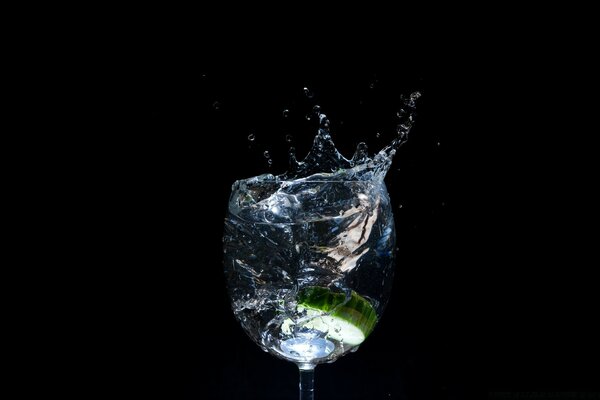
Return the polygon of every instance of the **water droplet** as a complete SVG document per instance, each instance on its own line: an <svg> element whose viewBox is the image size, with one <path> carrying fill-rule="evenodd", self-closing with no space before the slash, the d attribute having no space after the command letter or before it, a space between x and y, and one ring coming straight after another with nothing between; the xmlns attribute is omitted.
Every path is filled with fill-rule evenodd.
<svg viewBox="0 0 600 400"><path fill-rule="evenodd" d="M399 110L396 114L398 118L403 118L407 113L404 109L400 109L402 110Z"/></svg>
<svg viewBox="0 0 600 400"><path fill-rule="evenodd" d="M441 206L443 207L447 204L445 202L441 202Z"/></svg>
<svg viewBox="0 0 600 400"><path fill-rule="evenodd" d="M221 103L218 101L214 101L212 105L215 110L220 110L221 106Z"/></svg>
<svg viewBox="0 0 600 400"><path fill-rule="evenodd" d="M285 138L285 139L287 143L291 143L293 139L293 136L291 134L287 134Z"/></svg>
<svg viewBox="0 0 600 400"><path fill-rule="evenodd" d="M377 132L376 134L376 138L380 138L380 134L381 136L380 132Z"/></svg>
<svg viewBox="0 0 600 400"><path fill-rule="evenodd" d="M416 100L421 97L421 93L417 91L415 92L414 92L410 95L410 99L412 100Z"/></svg>
<svg viewBox="0 0 600 400"><path fill-rule="evenodd" d="M314 94L310 91L308 87L304 87L303 89L304 93L307 98L313 98L314 96Z"/></svg>
<svg viewBox="0 0 600 400"><path fill-rule="evenodd" d="M267 161L267 162L270 168L271 165L272 167L273 161L273 160L269 158Z"/></svg>
<svg viewBox="0 0 600 400"><path fill-rule="evenodd" d="M403 207L402 203L401 205L400 203L398 206L399 209L402 209Z"/></svg>
<svg viewBox="0 0 600 400"><path fill-rule="evenodd" d="M282 112L283 117L286 118L289 116L289 111L288 109L284 109Z"/></svg>
<svg viewBox="0 0 600 400"><path fill-rule="evenodd" d="M375 82L371 83L370 83L369 87L370 89L374 89L375 85Z"/></svg>
<svg viewBox="0 0 600 400"><path fill-rule="evenodd" d="M247 138L250 142L254 141L255 139L256 138L254 133L250 133Z"/></svg>
<svg viewBox="0 0 600 400"><path fill-rule="evenodd" d="M310 121L311 119L311 115L310 114L306 114L305 119Z"/></svg>
<svg viewBox="0 0 600 400"><path fill-rule="evenodd" d="M264 151L264 152L263 154L265 158L270 159L270 155L269 151Z"/></svg>
<svg viewBox="0 0 600 400"><path fill-rule="evenodd" d="M438 148L439 147L441 146L441 142L439 140L437 143Z"/></svg>
<svg viewBox="0 0 600 400"><path fill-rule="evenodd" d="M313 108L313 112L317 114L321 113L320 112L320 107L319 105L315 105Z"/></svg>
<svg viewBox="0 0 600 400"><path fill-rule="evenodd" d="M325 114L319 114L319 123L321 128L328 132L330 127L329 121L326 116Z"/></svg>

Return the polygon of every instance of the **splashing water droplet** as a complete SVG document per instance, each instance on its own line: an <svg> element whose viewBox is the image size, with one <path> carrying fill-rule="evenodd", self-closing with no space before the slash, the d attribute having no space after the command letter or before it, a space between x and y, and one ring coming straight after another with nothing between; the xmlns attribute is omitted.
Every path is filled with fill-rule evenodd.
<svg viewBox="0 0 600 400"><path fill-rule="evenodd" d="M250 133L247 138L250 142L254 141L256 138L256 137L254 133Z"/></svg>
<svg viewBox="0 0 600 400"><path fill-rule="evenodd" d="M320 112L320 108L321 109L319 105L315 105L313 108L313 112L317 114L321 113Z"/></svg>
<svg viewBox="0 0 600 400"><path fill-rule="evenodd" d="M273 160L269 158L267 161L267 162L270 168L272 166L273 162Z"/></svg>
<svg viewBox="0 0 600 400"><path fill-rule="evenodd" d="M288 118L289 114L289 109L284 109L282 112L282 114L284 118Z"/></svg>
<svg viewBox="0 0 600 400"><path fill-rule="evenodd" d="M314 96L313 92L311 90L310 91L308 87L304 87L303 89L304 93L307 98L313 98Z"/></svg>
<svg viewBox="0 0 600 400"><path fill-rule="evenodd" d="M310 121L311 119L311 115L310 114L306 114L305 119Z"/></svg>
<svg viewBox="0 0 600 400"><path fill-rule="evenodd" d="M265 158L270 159L270 155L269 151L264 151L264 152L263 154Z"/></svg>
<svg viewBox="0 0 600 400"><path fill-rule="evenodd" d="M410 99L412 100L416 100L421 97L421 93L417 91L418 92L414 92L410 95Z"/></svg>
<svg viewBox="0 0 600 400"><path fill-rule="evenodd" d="M287 134L285 138L285 139L287 143L291 143L293 139L293 136L291 134Z"/></svg>
<svg viewBox="0 0 600 400"><path fill-rule="evenodd" d="M320 114L318 115L319 119L320 128L326 132L329 132L330 124L325 114Z"/></svg>

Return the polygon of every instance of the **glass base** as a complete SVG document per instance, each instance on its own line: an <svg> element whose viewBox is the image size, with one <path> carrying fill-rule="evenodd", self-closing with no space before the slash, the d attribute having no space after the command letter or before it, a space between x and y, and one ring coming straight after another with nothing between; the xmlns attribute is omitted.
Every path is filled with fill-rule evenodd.
<svg viewBox="0 0 600 400"><path fill-rule="evenodd" d="M321 338L313 338L309 339L305 338L292 338L281 342L280 348L283 354L292 359L300 361L307 360L312 360L325 357L332 353L336 346L331 341Z"/></svg>

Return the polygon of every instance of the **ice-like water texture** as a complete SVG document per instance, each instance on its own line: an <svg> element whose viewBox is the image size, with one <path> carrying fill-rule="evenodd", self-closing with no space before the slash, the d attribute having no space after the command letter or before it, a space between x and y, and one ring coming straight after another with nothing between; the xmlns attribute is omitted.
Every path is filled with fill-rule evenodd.
<svg viewBox="0 0 600 400"><path fill-rule="evenodd" d="M327 332L283 332L282 325L287 320L298 321L307 316L298 310L295 301L298 290L304 287L321 286L348 293L353 290L371 301L379 315L390 291L395 241L393 218L388 196L382 181L307 181L281 182L275 185L268 184L269 190L259 180L237 182L233 192L225 228L225 265L234 312L248 334L265 349L282 357L280 346L282 341L308 334L314 340L327 337ZM333 359L351 348L332 341L336 349L324 359Z"/></svg>

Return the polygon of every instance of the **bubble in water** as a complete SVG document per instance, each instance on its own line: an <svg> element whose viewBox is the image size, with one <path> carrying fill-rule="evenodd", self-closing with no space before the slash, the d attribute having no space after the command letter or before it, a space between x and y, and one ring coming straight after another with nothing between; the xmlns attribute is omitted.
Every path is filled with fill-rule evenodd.
<svg viewBox="0 0 600 400"><path fill-rule="evenodd" d="M291 143L293 139L293 136L291 134L287 134L285 138L285 139L287 143Z"/></svg>
<svg viewBox="0 0 600 400"><path fill-rule="evenodd" d="M254 133L250 133L247 138L250 142L254 141L256 138L256 137Z"/></svg>
<svg viewBox="0 0 600 400"><path fill-rule="evenodd" d="M283 117L286 118L289 116L289 109L284 109L282 112Z"/></svg>
<svg viewBox="0 0 600 400"><path fill-rule="evenodd" d="M314 96L313 92L309 90L308 86L303 88L304 93L307 98L313 98Z"/></svg>
<svg viewBox="0 0 600 400"><path fill-rule="evenodd" d="M215 110L220 110L221 106L221 103L218 101L214 101L212 105Z"/></svg>
<svg viewBox="0 0 600 400"><path fill-rule="evenodd" d="M263 154L265 158L270 159L270 154L268 150L265 150Z"/></svg>

